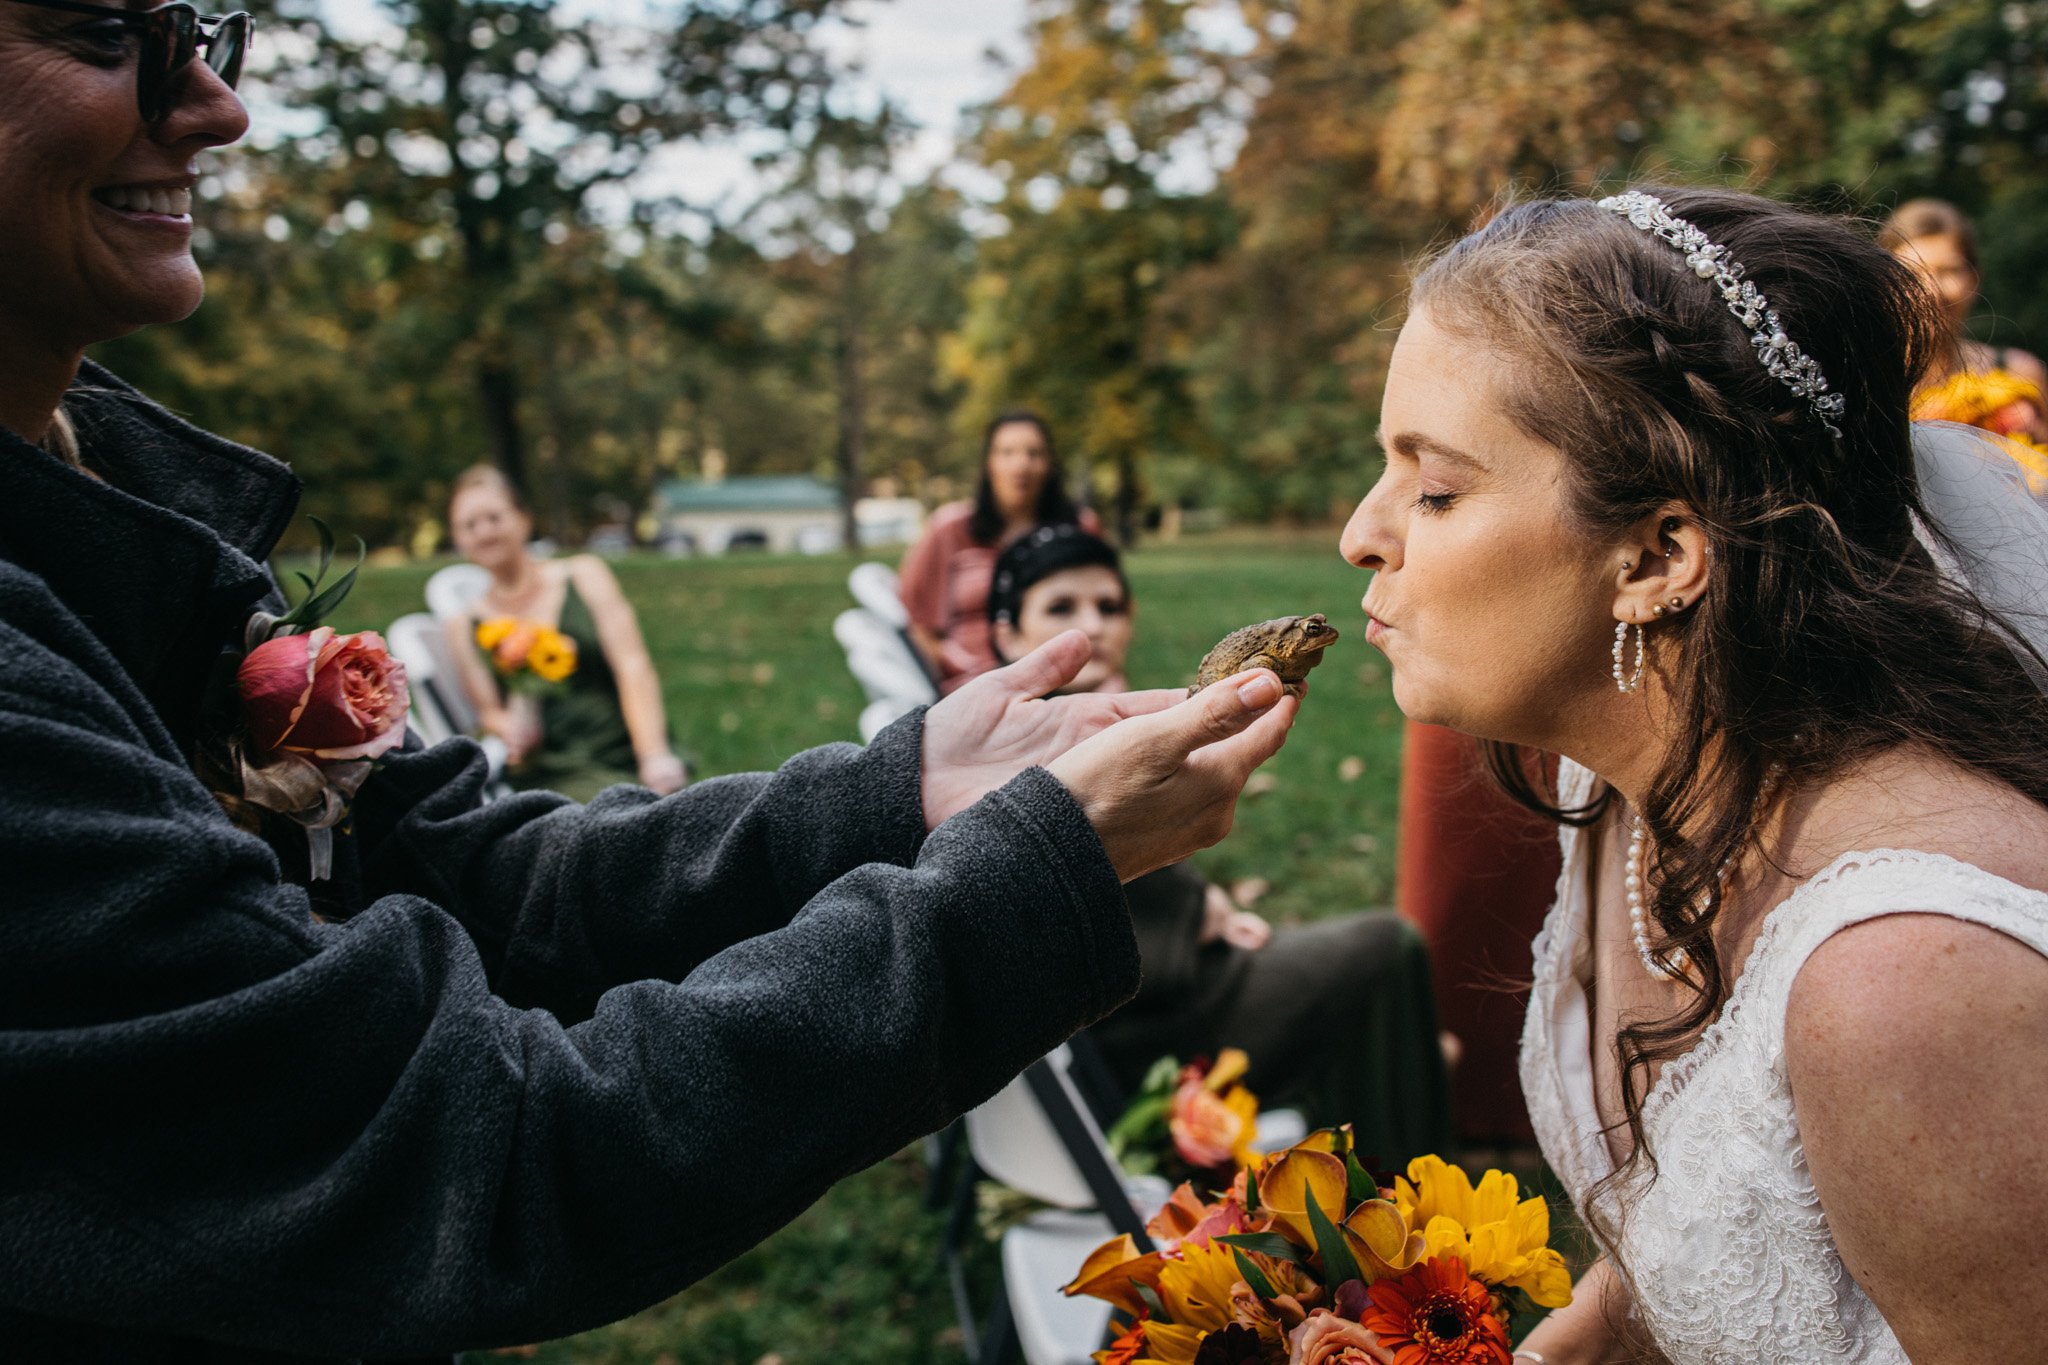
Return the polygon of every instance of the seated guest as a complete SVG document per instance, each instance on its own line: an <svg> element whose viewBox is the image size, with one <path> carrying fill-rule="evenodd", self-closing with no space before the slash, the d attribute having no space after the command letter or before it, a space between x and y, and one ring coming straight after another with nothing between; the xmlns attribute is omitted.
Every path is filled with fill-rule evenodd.
<svg viewBox="0 0 2048 1365"><path fill-rule="evenodd" d="M910 619L909 634L938 678L941 693L948 693L971 678L997 666L989 645L985 607L994 560L1002 548L1040 525L1079 525L1090 531L1098 529L1093 513L1077 507L1064 489L1062 471L1049 427L1036 413L1020 410L1000 414L986 429L976 498L937 508L921 537L906 554L900 569L900 596Z"/></svg>
<svg viewBox="0 0 2048 1365"><path fill-rule="evenodd" d="M1981 281L1977 238L1971 221L1951 203L1923 197L1903 203L1888 217L1878 240L1897 258L1912 267L1934 294L1951 343L1945 356L1924 374L1914 396L1913 418L1955 420L2010 436L2037 450L2048 442L2048 369L2037 356L2017 347L1988 345L1967 336L1968 321L1979 299ZM2032 458L2023 450L2015 452L2037 497L2048 493L2048 458Z"/></svg>
<svg viewBox="0 0 2048 1365"><path fill-rule="evenodd" d="M1350 913L1302 926L1276 929L1182 861L1133 881L1125 889L1143 964L1138 996L1092 1029L1122 1083L1134 1087L1154 1060L1169 1053L1185 1059L1239 1047L1252 1059L1247 1083L1263 1102L1295 1103L1317 1124L1354 1123L1362 1150L1392 1163L1448 1146L1448 1084L1425 947L1415 929L1390 911ZM996 562L987 611L996 656L1011 661L1071 628L1087 634L1093 657L1062 692L1121 691L1136 609L1115 548L1075 526L1043 527L1009 546Z"/></svg>
<svg viewBox="0 0 2048 1365"><path fill-rule="evenodd" d="M448 520L458 552L491 572L491 587L471 606L472 616L447 623L457 667L486 732L501 737L508 749L507 779L517 788L552 790L586 801L604 787L634 781L664 796L686 781L685 768L670 747L660 686L633 611L606 562L590 554L543 562L529 552L532 521L516 492L498 469L480 464L459 475L451 495Z"/></svg>

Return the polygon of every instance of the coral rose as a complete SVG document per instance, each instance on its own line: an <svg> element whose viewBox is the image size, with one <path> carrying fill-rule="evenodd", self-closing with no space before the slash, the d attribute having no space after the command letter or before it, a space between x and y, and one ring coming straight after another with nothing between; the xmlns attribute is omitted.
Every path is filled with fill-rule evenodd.
<svg viewBox="0 0 2048 1365"><path fill-rule="evenodd" d="M1291 1336L1288 1365L1390 1365L1394 1358L1374 1333L1356 1322L1347 1320L1325 1310L1311 1314Z"/></svg>
<svg viewBox="0 0 2048 1365"><path fill-rule="evenodd" d="M375 759L402 742L409 705L405 669L387 653L383 639L375 631L341 635L324 625L307 633L275 636L248 653L236 674L248 735L255 751L290 753L321 762Z"/></svg>

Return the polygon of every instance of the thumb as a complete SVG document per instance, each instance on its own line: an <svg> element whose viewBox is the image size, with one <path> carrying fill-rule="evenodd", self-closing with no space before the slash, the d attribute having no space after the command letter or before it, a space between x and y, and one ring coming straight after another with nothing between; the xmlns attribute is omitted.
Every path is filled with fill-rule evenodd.
<svg viewBox="0 0 2048 1365"><path fill-rule="evenodd" d="M1034 698L1047 696L1073 679L1092 657L1092 648L1086 635L1078 630L1068 630L1048 641L1021 659L989 675L999 681L1004 689Z"/></svg>
<svg viewBox="0 0 2048 1365"><path fill-rule="evenodd" d="M1179 705L1149 718L1156 726L1151 755L1175 768L1193 751L1240 733L1281 700L1285 693L1276 673L1260 668L1211 685Z"/></svg>

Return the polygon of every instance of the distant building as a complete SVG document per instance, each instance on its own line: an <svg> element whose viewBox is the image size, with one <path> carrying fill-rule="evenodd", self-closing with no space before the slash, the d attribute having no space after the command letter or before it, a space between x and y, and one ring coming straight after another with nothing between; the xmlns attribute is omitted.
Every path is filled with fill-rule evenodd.
<svg viewBox="0 0 2048 1365"><path fill-rule="evenodd" d="M657 489L653 513L659 527L658 542L673 549L720 555L736 548L758 548L778 552L823 553L841 548L842 532L838 487L810 476L738 476L712 480L670 479ZM915 499L902 498L864 498L855 504L857 530L862 546L908 542L922 526L922 509Z"/></svg>

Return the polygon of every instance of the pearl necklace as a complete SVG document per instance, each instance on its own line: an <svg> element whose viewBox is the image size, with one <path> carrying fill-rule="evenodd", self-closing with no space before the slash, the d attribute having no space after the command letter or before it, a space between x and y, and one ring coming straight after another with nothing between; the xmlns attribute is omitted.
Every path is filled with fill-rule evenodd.
<svg viewBox="0 0 2048 1365"><path fill-rule="evenodd" d="M1630 812L1630 837L1625 868L1624 887L1634 948L1645 969L1653 978L1676 980L1683 979L1692 961L1684 949L1674 949L1667 956L1668 963L1660 962L1651 947L1643 892L1646 884L1643 853L1646 842L1646 828L1640 813ZM1767 804L1783 772L1783 765L1775 762L1768 767L1757 797L1757 805L1760 809ZM1736 862L1736 854L1730 854L1717 870L1716 876L1725 897L1727 883Z"/></svg>

